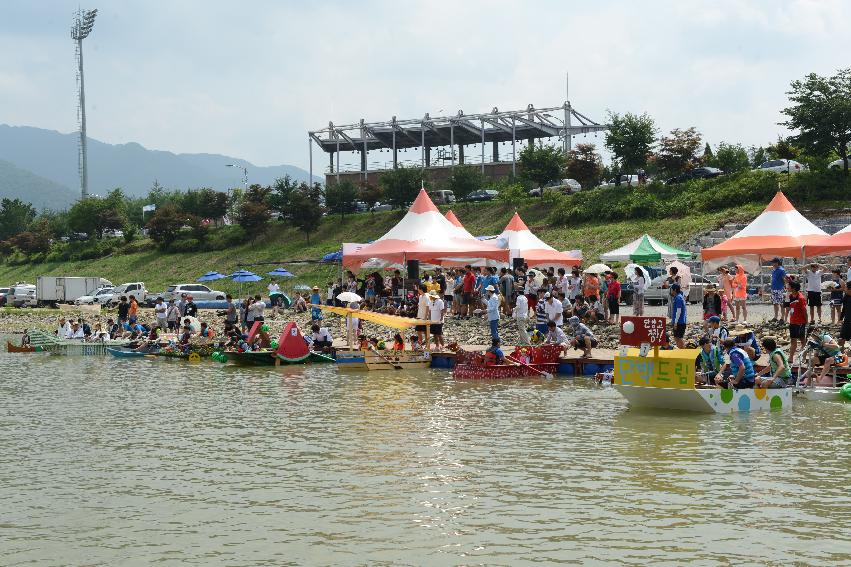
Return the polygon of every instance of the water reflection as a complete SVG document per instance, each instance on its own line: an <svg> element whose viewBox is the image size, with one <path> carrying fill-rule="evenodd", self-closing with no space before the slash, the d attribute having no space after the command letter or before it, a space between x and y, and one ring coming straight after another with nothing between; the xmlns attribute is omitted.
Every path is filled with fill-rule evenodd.
<svg viewBox="0 0 851 567"><path fill-rule="evenodd" d="M576 381L455 382L445 371L339 372L330 365L245 369L210 363L1 355L0 406L0 549L5 563L74 564L170 563L279 564L508 564L572 562L642 564L838 564L851 560L848 534L851 503L843 483L850 466L851 407L838 404L802 404L788 412L745 415L694 415L630 411L617 393Z"/></svg>

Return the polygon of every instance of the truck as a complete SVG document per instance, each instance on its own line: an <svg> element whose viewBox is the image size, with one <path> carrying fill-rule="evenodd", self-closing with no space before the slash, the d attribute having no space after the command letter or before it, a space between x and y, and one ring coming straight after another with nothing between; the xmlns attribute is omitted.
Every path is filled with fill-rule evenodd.
<svg viewBox="0 0 851 567"><path fill-rule="evenodd" d="M39 306L54 306L60 303L73 304L76 299L93 293L100 288L113 285L108 280L98 277L76 277L54 276L39 276L36 285L36 299Z"/></svg>

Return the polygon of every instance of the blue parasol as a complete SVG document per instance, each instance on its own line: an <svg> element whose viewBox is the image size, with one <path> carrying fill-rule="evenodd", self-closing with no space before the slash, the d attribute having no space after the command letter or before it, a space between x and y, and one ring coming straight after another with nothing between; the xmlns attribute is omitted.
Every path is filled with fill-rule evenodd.
<svg viewBox="0 0 851 567"><path fill-rule="evenodd" d="M263 278L252 272L245 270L239 270L226 277L232 278L232 281L240 283L240 288L239 295L242 296L242 282L254 282L262 280Z"/></svg>
<svg viewBox="0 0 851 567"><path fill-rule="evenodd" d="M206 273L197 279L196 281L201 282L213 281L229 277L216 271L212 271Z"/></svg>
<svg viewBox="0 0 851 567"><path fill-rule="evenodd" d="M283 277L294 277L294 274L293 274L284 268L280 267L266 274L270 276Z"/></svg>

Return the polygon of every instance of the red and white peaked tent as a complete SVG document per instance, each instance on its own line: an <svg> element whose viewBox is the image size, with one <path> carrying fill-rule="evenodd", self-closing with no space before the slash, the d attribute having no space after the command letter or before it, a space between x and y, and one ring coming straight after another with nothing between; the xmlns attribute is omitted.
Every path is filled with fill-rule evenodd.
<svg viewBox="0 0 851 567"><path fill-rule="evenodd" d="M458 229L458 235L468 238L475 238L461 223L457 217L451 209L445 215L446 219L455 227Z"/></svg>
<svg viewBox="0 0 851 567"><path fill-rule="evenodd" d="M582 260L581 254L560 252L545 243L532 233L519 215L515 213L503 232L493 241L501 248L508 250L510 258L522 258L530 266L579 266Z"/></svg>
<svg viewBox="0 0 851 567"><path fill-rule="evenodd" d="M823 239L827 234L800 214L782 192L777 193L764 211L742 230L729 239L717 245L701 250L701 258L709 270L729 262L741 263L749 273L758 273L760 261L777 256L804 259L806 251L805 247Z"/></svg>
<svg viewBox="0 0 851 567"><path fill-rule="evenodd" d="M442 215L424 190L421 191L403 219L384 235L375 241L349 253L343 250L343 266L354 270L371 258L375 258L395 263L416 260L423 262L438 264L445 258L454 257L485 258L506 261L508 252L497 247L491 243L460 235L457 227Z"/></svg>
<svg viewBox="0 0 851 567"><path fill-rule="evenodd" d="M851 253L851 224L830 236L826 236L810 244L805 245L805 251L808 257L812 257L825 254L846 254Z"/></svg>

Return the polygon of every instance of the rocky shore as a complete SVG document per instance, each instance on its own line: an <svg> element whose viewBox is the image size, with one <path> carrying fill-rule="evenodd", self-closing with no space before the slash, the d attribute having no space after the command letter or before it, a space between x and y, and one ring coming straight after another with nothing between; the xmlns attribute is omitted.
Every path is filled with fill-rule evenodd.
<svg viewBox="0 0 851 567"><path fill-rule="evenodd" d="M55 330L61 311L43 309L25 310L0 310L0 334L20 334L26 329L38 329L50 332ZM487 323L483 318L459 319L449 317L444 324L444 340L446 344L456 342L462 345L490 345L490 336ZM295 321L304 333L310 333L310 313L298 314L286 309L274 317L267 310L267 320L273 335L280 333L288 321ZM758 337L773 336L781 347L789 346L788 330L785 325L766 322L748 325ZM599 341L599 348L616 349L619 344L619 330L617 326L602 324L590 326ZM500 321L499 330L504 345L515 345L518 339L517 327L513 319L507 318ZM212 310L199 311L199 320L208 322L217 334L221 335L224 325L224 319ZM367 335L391 341L395 331L367 323L364 329ZM343 321L339 316L326 314L326 324L335 338L344 336ZM686 342L696 345L703 332L702 323L690 323L687 330ZM115 318L116 312L103 310L100 315L81 314L91 326L98 322L105 324L110 317ZM151 325L154 320L153 310L140 308L140 322ZM839 326L825 325L834 336L838 336ZM78 318L80 314L64 313L67 317ZM414 331L407 331L409 336Z"/></svg>

